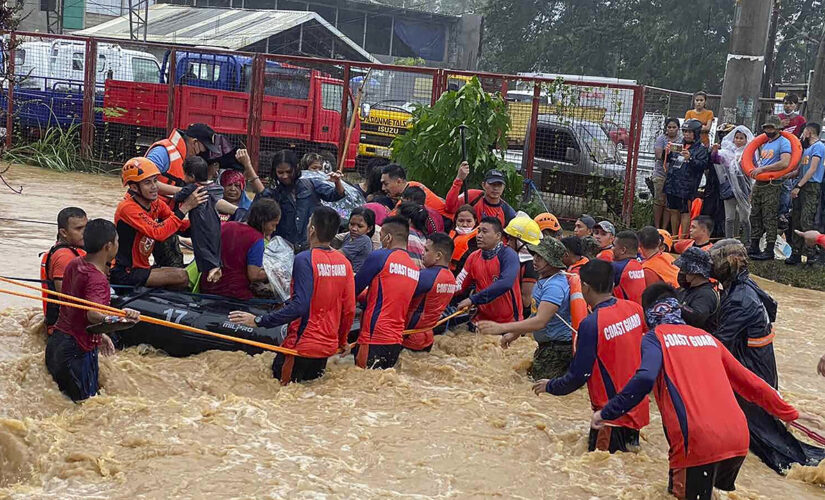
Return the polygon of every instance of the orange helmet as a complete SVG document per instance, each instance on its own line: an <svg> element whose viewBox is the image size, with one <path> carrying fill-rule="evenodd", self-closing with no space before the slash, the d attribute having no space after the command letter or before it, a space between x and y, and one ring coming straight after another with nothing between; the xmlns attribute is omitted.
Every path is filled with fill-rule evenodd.
<svg viewBox="0 0 825 500"><path fill-rule="evenodd" d="M540 214L533 219L539 226L540 230L548 229L553 231L557 231L562 230L557 218L551 213L546 212Z"/></svg>
<svg viewBox="0 0 825 500"><path fill-rule="evenodd" d="M669 232L663 229L658 229L658 231L663 241L663 242L667 249L667 252L671 252L673 248L673 239Z"/></svg>
<svg viewBox="0 0 825 500"><path fill-rule="evenodd" d="M140 182L150 177L160 175L160 172L156 165L150 160L144 157L135 157L127 161L123 166L121 175L123 184L125 186L130 182Z"/></svg>

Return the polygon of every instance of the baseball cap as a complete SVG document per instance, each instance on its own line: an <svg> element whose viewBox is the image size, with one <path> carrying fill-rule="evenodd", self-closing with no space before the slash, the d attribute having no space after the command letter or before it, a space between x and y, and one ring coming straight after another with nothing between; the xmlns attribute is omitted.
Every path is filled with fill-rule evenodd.
<svg viewBox="0 0 825 500"><path fill-rule="evenodd" d="M681 271L687 274L697 274L710 279L712 264L709 253L697 247L689 247L674 261L674 265L678 267Z"/></svg>
<svg viewBox="0 0 825 500"><path fill-rule="evenodd" d="M596 223L595 219L591 216L586 214L582 214L579 218L580 221L587 226L587 228L592 230Z"/></svg>
<svg viewBox="0 0 825 500"><path fill-rule="evenodd" d="M549 238L544 238L536 245L532 245L528 244L527 247L530 252L540 256L551 266L558 269L564 269L568 267L563 264L562 257L566 251L566 247L558 240L556 238L548 237Z"/></svg>
<svg viewBox="0 0 825 500"><path fill-rule="evenodd" d="M598 223L597 226L607 233L611 234L615 236L616 232L614 225L609 221L605 220Z"/></svg>
<svg viewBox="0 0 825 500"><path fill-rule="evenodd" d="M763 128L770 126L776 128L781 128L781 121L778 116L774 115L768 115L765 119L762 125Z"/></svg>
<svg viewBox="0 0 825 500"><path fill-rule="evenodd" d="M485 175L484 182L489 183L495 183L497 182L502 183L506 183L506 177L504 173L499 170L495 169L490 169Z"/></svg>
<svg viewBox="0 0 825 500"><path fill-rule="evenodd" d="M214 155L220 155L221 151L214 142L216 133L211 127L203 123L193 123L188 126L184 132L186 136L196 139L203 144L210 153Z"/></svg>

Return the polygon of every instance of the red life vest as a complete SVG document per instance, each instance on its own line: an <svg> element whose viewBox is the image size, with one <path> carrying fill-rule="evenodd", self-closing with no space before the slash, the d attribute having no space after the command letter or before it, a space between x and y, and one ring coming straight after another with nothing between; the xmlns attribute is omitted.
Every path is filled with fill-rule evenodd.
<svg viewBox="0 0 825 500"><path fill-rule="evenodd" d="M654 332L662 348L663 364L654 388L654 393L670 447L669 456L670 468L684 468L706 464L747 454L749 443L748 425L745 417L736 399L721 359L723 348L713 336L702 330L686 325L660 325L655 328Z"/></svg>
<svg viewBox="0 0 825 500"><path fill-rule="evenodd" d="M168 171L158 177L159 181L174 186L182 186L186 183L183 180L184 176L183 163L186 157L187 148L183 137L180 132L176 128L169 138L158 141L152 144L146 152L157 146L163 146L167 151L170 162Z"/></svg>
<svg viewBox="0 0 825 500"><path fill-rule="evenodd" d="M634 375L641 362L641 342L646 329L643 309L639 304L626 300L618 299L615 304L597 308L598 327L597 357L587 384L593 410L597 411L604 407L610 399L620 392ZM649 424L649 400L647 396L628 413L609 423L638 430Z"/></svg>
<svg viewBox="0 0 825 500"><path fill-rule="evenodd" d="M675 288L679 288L678 280L677 278L679 270L673 263L672 257L661 252L660 252L641 262L641 264L643 269L649 269L655 273L661 280L669 284Z"/></svg>
<svg viewBox="0 0 825 500"><path fill-rule="evenodd" d="M609 262L613 262L614 258L612 247L612 245L609 247L601 250L596 256L597 259L604 260Z"/></svg>
<svg viewBox="0 0 825 500"><path fill-rule="evenodd" d="M45 290L56 291L55 282L49 274L49 269L51 265L51 259L54 253L61 249L68 249L74 253L75 257L86 254L82 250L64 243L58 243L41 255L41 268L40 273L41 287ZM57 322L60 306L43 301L43 306L44 320L48 332L51 333L52 326ZM44 292L42 294L43 298L55 298Z"/></svg>
<svg viewBox="0 0 825 500"><path fill-rule="evenodd" d="M634 259L630 259L625 266L620 277L618 286L614 287L613 294L617 299L629 300L641 305L641 297L646 287L644 272L641 263Z"/></svg>

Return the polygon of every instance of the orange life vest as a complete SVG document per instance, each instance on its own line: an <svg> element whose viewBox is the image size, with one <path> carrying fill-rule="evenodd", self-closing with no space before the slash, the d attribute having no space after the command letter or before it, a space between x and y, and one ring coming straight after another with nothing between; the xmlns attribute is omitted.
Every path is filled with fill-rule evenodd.
<svg viewBox="0 0 825 500"><path fill-rule="evenodd" d="M667 258L663 253L660 252L655 255L643 261L642 264L642 269L649 269L656 273L662 280L675 288L679 288L678 280L677 278L679 270L677 267L672 264L672 260Z"/></svg>
<svg viewBox="0 0 825 500"><path fill-rule="evenodd" d="M164 174L160 175L158 179L163 183L179 187L185 184L183 180L184 175L183 168L183 164L187 150L184 138L180 132L176 128L169 138L158 141L152 144L146 152L157 146L161 146L166 149L169 156L170 162L168 171Z"/></svg>
<svg viewBox="0 0 825 500"><path fill-rule="evenodd" d="M570 289L570 307L571 325L573 328L572 337L573 349L575 353L577 331L581 322L588 314L587 304L583 296L580 278L578 274L565 272L564 274L568 282Z"/></svg>
<svg viewBox="0 0 825 500"><path fill-rule="evenodd" d="M454 242L454 250L450 264L450 270L454 272L460 264L464 261L469 249L469 242L476 238L479 229L475 229L468 234L457 234L455 230L451 231L450 236Z"/></svg>
<svg viewBox="0 0 825 500"><path fill-rule="evenodd" d="M63 248L71 250L77 257L86 254L82 250L64 243L58 243L41 255L41 268L40 273L41 287L45 290L56 291L55 282L49 275L49 271L52 255L57 251ZM43 301L42 303L44 316L44 321L48 332L51 333L51 329L57 321L59 312L59 305ZM53 298L44 292L42 294L43 298Z"/></svg>

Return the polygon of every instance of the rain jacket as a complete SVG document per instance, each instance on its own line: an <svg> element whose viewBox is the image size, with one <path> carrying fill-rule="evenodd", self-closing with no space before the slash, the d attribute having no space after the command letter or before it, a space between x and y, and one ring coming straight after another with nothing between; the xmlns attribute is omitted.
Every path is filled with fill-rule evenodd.
<svg viewBox="0 0 825 500"><path fill-rule="evenodd" d="M255 197L270 197L279 203L281 210L281 218L275 234L284 238L298 249L306 246L307 230L308 221L315 209L321 205L321 201L339 201L345 196L337 191L334 184L316 179L297 178L291 188L278 183L260 193Z"/></svg>
<svg viewBox="0 0 825 500"><path fill-rule="evenodd" d="M721 302L719 314L719 326L714 334L739 362L774 388L779 387L774 349L772 342L772 323L776 320L777 303L750 278L748 271L742 271L734 278ZM784 473L794 462L806 465L815 465L825 457L825 450L800 442L786 429L785 425L758 406L737 395L737 399L747 419L750 437L750 450L777 473ZM766 343L760 339L769 339Z"/></svg>
<svg viewBox="0 0 825 500"><path fill-rule="evenodd" d="M714 167L719 180L722 199L736 198L737 204L740 210L749 214L751 209L750 197L754 181L744 174L740 164L745 147L737 148L732 141L737 132L743 133L747 138L746 145L752 141L754 137L753 133L745 126L739 125L727 134L722 140L720 148L715 157Z"/></svg>
<svg viewBox="0 0 825 500"><path fill-rule="evenodd" d="M672 152L668 153L665 185L664 192L669 195L685 199L694 199L702 176L709 163L709 151L699 140L689 146L690 160L685 161L679 153Z"/></svg>

